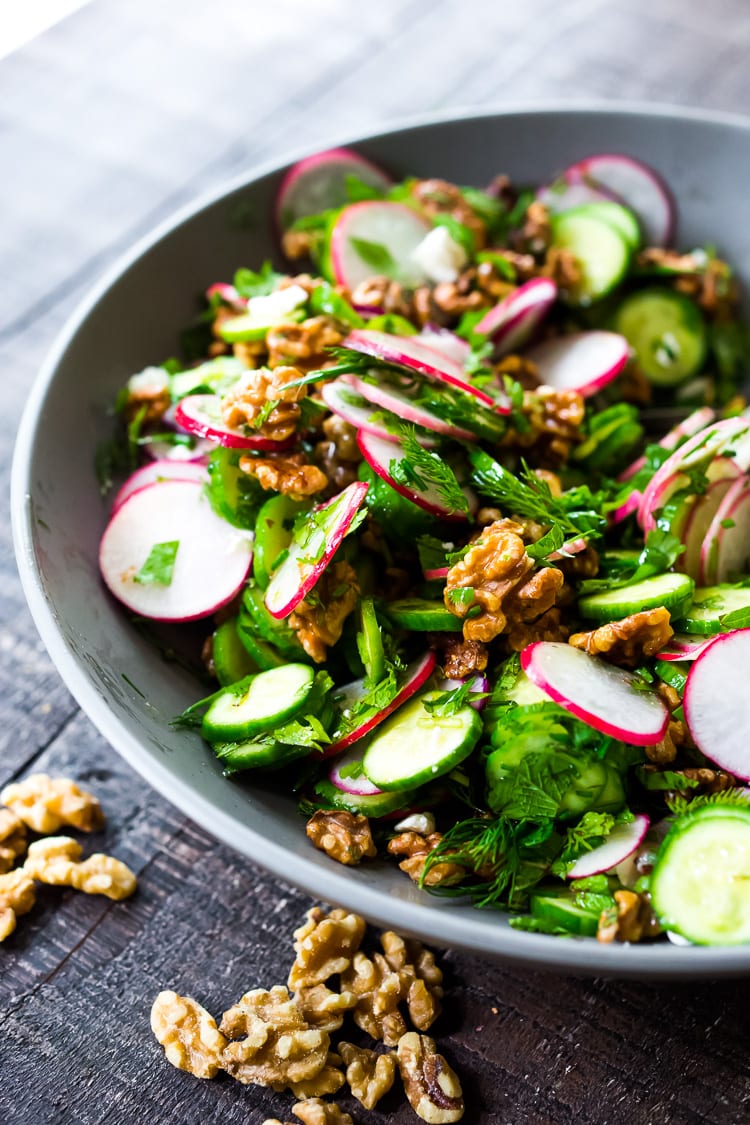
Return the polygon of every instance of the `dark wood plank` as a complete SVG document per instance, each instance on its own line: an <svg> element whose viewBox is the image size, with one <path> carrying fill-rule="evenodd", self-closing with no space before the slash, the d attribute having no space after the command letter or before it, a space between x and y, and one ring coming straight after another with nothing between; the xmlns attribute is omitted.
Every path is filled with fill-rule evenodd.
<svg viewBox="0 0 750 1125"><path fill-rule="evenodd" d="M520 101L601 96L668 100L742 110L747 105L750 10L744 0L663 0L658 6L643 0L529 0L522 5L391 0L354 11L342 0L268 5L132 0L99 0L0 65L0 164L0 239L0 359L6 398L0 417L0 783L36 769L75 776L98 792L110 817L105 831L86 846L120 854L140 875L137 897L123 904L48 888L0 952L0 1121L27 1123L253 1122L275 1115L287 1120L289 1100L221 1079L201 1083L168 1067L147 1028L150 1002L163 986L194 994L218 1014L249 987L282 982L290 959L291 933L310 901L206 836L133 774L80 715L37 640L15 574L6 500L10 457L17 419L36 367L71 306L106 265L170 211L251 164L349 132L352 136L419 112ZM559 978L510 970L449 951L446 1009L435 1031L464 1079L471 1125L735 1123L750 1121L750 1078L746 1049L750 985L745 982L664 987ZM415 1118L395 1095L375 1114L353 1113L357 1121L405 1123Z"/></svg>

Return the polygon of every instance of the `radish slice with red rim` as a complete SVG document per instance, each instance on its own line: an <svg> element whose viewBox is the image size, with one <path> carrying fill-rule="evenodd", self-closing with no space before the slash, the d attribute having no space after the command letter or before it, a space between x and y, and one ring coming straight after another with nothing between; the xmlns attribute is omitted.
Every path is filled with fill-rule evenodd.
<svg viewBox="0 0 750 1125"><path fill-rule="evenodd" d="M378 410L354 389L350 381L341 378L321 387L321 397L331 411L355 427L392 443L398 441L397 435L388 430L382 409ZM424 448L434 448L439 444L437 439L415 428L415 437ZM399 422L398 417L393 416L392 421Z"/></svg>
<svg viewBox="0 0 750 1125"><path fill-rule="evenodd" d="M537 189L536 197L547 209L551 214L555 214L592 203L605 202L616 202L623 205L623 198L601 185L594 185L586 180L575 165L562 173L552 184Z"/></svg>
<svg viewBox="0 0 750 1125"><path fill-rule="evenodd" d="M413 695L423 687L435 669L436 657L434 651L429 651L410 664L397 675L398 690L392 701L380 709L367 714L349 730L348 728L347 710L352 708L365 697L367 691L362 680L355 681L351 684L333 690L331 697L341 713L340 730L334 732L334 739L324 750L323 757L330 757L339 753L371 732Z"/></svg>
<svg viewBox="0 0 750 1125"><path fill-rule="evenodd" d="M376 274L397 278L402 284L415 286L422 284L427 280L425 273L413 258L414 252L432 228L426 220L404 204L386 201L366 201L347 206L342 210L331 231L329 249L331 266L336 282L347 287L350 291ZM374 266L372 255L376 250L379 264Z"/></svg>
<svg viewBox="0 0 750 1125"><path fill-rule="evenodd" d="M550 279L536 278L525 283L502 300L481 319L476 326L476 331L489 337L495 345L495 355L502 356L521 347L527 343L553 306L558 294L557 286Z"/></svg>
<svg viewBox="0 0 750 1125"><path fill-rule="evenodd" d="M350 527L368 491L368 483L356 481L349 485L340 493L324 504L319 505L306 514L303 526L296 529L283 562L275 569L265 594L265 605L273 617L279 619L288 617L313 588L328 566Z"/></svg>
<svg viewBox="0 0 750 1125"><path fill-rule="evenodd" d="M453 361L463 368L464 365L471 356L471 348L468 342L450 330L436 325L428 324L421 330L418 339Z"/></svg>
<svg viewBox="0 0 750 1125"><path fill-rule="evenodd" d="M343 754L338 758L329 771L328 779L335 787L343 792L359 796L366 796L377 795L384 792L369 781L361 768L361 763L364 752L364 747L357 747Z"/></svg>
<svg viewBox="0 0 750 1125"><path fill-rule="evenodd" d="M527 359L538 367L540 382L559 390L573 390L585 397L595 394L619 375L627 364L630 354L629 346L625 337L613 332L595 330L582 332L547 341L532 348L527 354Z"/></svg>
<svg viewBox="0 0 750 1125"><path fill-rule="evenodd" d="M695 435L712 423L716 419L715 411L709 407L702 407L695 411L672 429L658 441L658 445L665 449L673 451L686 439ZM645 456L640 456L616 477L619 482L624 482L632 478L645 464Z"/></svg>
<svg viewBox="0 0 750 1125"><path fill-rule="evenodd" d="M692 664L686 684L683 703L686 722L694 742L710 761L744 781L750 781L750 740L747 735L750 722L750 695L747 684L747 669L750 664L750 629L742 629L717 636Z"/></svg>
<svg viewBox="0 0 750 1125"><path fill-rule="evenodd" d="M555 702L575 716L605 734L634 745L651 745L661 740L669 723L669 711L656 692L644 690L638 677L567 644L558 642L535 642L521 652L521 665L529 679Z"/></svg>
<svg viewBox="0 0 750 1125"><path fill-rule="evenodd" d="M392 181L386 173L368 160L350 149L336 148L309 156L296 163L285 175L278 192L276 204L276 217L279 227L284 231L297 219L329 209L345 205L349 200L346 185L347 177L351 175L375 188L387 189Z"/></svg>
<svg viewBox="0 0 750 1125"><path fill-rule="evenodd" d="M567 879L580 879L607 872L624 861L636 851L643 841L649 829L650 821L649 816L638 814L631 822L615 825L603 843L587 852L574 862L567 872Z"/></svg>
<svg viewBox="0 0 750 1125"><path fill-rule="evenodd" d="M445 567L429 568L423 571L424 578L429 581L445 579L449 572L450 567L444 566Z"/></svg>
<svg viewBox="0 0 750 1125"><path fill-rule="evenodd" d="M662 177L650 166L625 154L596 154L575 164L567 170L566 177L576 177L593 188L612 194L634 212L638 219L644 234L645 245L665 245L670 242L674 232L676 217L676 208L672 194Z"/></svg>
<svg viewBox="0 0 750 1125"><path fill-rule="evenodd" d="M750 479L743 475L733 481L728 489L724 486L724 493L703 539L700 554L700 585L714 585L738 580L747 572L750 561ZM703 500L711 495L710 488ZM726 482L719 482L725 486Z"/></svg>
<svg viewBox="0 0 750 1125"><path fill-rule="evenodd" d="M343 342L343 346L380 359L395 366L415 371L426 377L458 388L478 399L486 406L502 414L510 414L510 406L500 399L496 399L468 382L466 374L461 366L422 341L417 337L400 337L377 331L354 329Z"/></svg>
<svg viewBox="0 0 750 1125"><path fill-rule="evenodd" d="M220 409L221 399L219 395L205 394L195 394L182 399L175 409L175 421L187 431L229 448L265 451L289 449L294 443L294 437L281 441L276 440L257 434L247 434L242 430L226 426L223 422Z"/></svg>
<svg viewBox="0 0 750 1125"><path fill-rule="evenodd" d="M687 634L675 634L667 646L658 652L658 659L669 662L688 661L694 661L711 644L716 640L716 635L708 637L698 637Z"/></svg>
<svg viewBox="0 0 750 1125"><path fill-rule="evenodd" d="M98 562L103 578L110 591L133 612L152 619L166 621L189 621L206 617L233 599L245 582L252 559L252 534L234 527L214 513L200 481L169 480L152 484L132 494L112 517L101 540ZM155 561L151 563L152 574L149 581L141 571L157 554L161 554L161 574L153 575ZM167 549L168 564L158 548Z"/></svg>
<svg viewBox="0 0 750 1125"><path fill-rule="evenodd" d="M208 287L205 295L207 300L211 301L212 298L217 297L226 304L231 306L239 312L247 308L247 302L245 298L241 297L238 291L233 285L227 283L217 282Z"/></svg>
<svg viewBox="0 0 750 1125"><path fill-rule="evenodd" d="M701 564L704 542L727 492L733 487L734 482L732 478L711 482L704 494L696 497L680 537L685 547L684 553L677 561L677 568L702 584L702 570Z"/></svg>
<svg viewBox="0 0 750 1125"><path fill-rule="evenodd" d="M182 462L166 459L152 461L137 470L129 476L115 495L112 505L112 511L113 515L132 494L147 486L166 480L185 480L205 483L208 479L207 469L204 465L193 462Z"/></svg>
<svg viewBox="0 0 750 1125"><path fill-rule="evenodd" d="M588 547L588 541L584 538L576 538L563 543L562 547L557 550L550 553L548 559L552 561L564 560L582 552Z"/></svg>
<svg viewBox="0 0 750 1125"><path fill-rule="evenodd" d="M477 441L477 436L472 432L445 421L427 409L413 402L405 391L387 382L371 383L351 373L341 377L360 395L369 402L393 413L403 420L439 434L466 441Z"/></svg>
<svg viewBox="0 0 750 1125"><path fill-rule="evenodd" d="M395 490L424 510L438 518L446 520L467 520L472 502L468 495L468 491L463 494L467 497L467 511L459 511L448 505L441 490L434 483L427 483L422 489L415 484L404 484L398 477L398 466L403 462L408 464L408 458L400 443L386 441L369 433L360 430L356 440L364 458L375 473Z"/></svg>

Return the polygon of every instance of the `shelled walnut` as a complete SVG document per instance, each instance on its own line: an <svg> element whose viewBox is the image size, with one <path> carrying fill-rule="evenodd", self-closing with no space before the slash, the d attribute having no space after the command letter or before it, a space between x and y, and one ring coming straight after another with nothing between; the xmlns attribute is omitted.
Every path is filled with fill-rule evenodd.
<svg viewBox="0 0 750 1125"><path fill-rule="evenodd" d="M306 825L307 836L316 847L324 851L332 858L345 865L356 865L364 858L373 857L378 853L372 838L369 822L366 817L343 810L317 810Z"/></svg>
<svg viewBox="0 0 750 1125"><path fill-rule="evenodd" d="M25 852L27 844L27 834L25 825L13 810L6 808L0 810L0 873L8 872L15 864L17 859Z"/></svg>
<svg viewBox="0 0 750 1125"><path fill-rule="evenodd" d="M218 1029L214 1018L194 998L181 996L173 991L161 991L152 1005L150 1021L152 1030L158 1042L163 1046L167 1059L177 1068L188 1072L199 1078L214 1078L222 1066L222 1053L227 1043L226 1039Z"/></svg>
<svg viewBox="0 0 750 1125"><path fill-rule="evenodd" d="M326 1065L330 1039L326 1032L308 1027L294 999L283 986L274 986L271 990L255 989L247 993L223 1015L219 1028L229 1041L222 1054L222 1067L242 1084L273 1085L285 1086L314 1078Z"/></svg>
<svg viewBox="0 0 750 1125"><path fill-rule="evenodd" d="M343 1041L337 1046L346 1066L346 1080L354 1097L368 1110L372 1110L380 1099L390 1090L395 1079L396 1067L395 1055L391 1053L379 1054L367 1048L361 1048Z"/></svg>
<svg viewBox="0 0 750 1125"><path fill-rule="evenodd" d="M50 885L68 886L88 894L102 894L114 900L120 900L130 896L136 888L136 877L122 861L97 852L81 862L82 848L73 838L61 836L54 836L35 841L29 847L24 870L29 877Z"/></svg>
<svg viewBox="0 0 750 1125"><path fill-rule="evenodd" d="M98 800L91 794L81 789L73 780L66 778L53 778L45 773L32 775L20 782L8 785L0 793L0 802L7 806L32 830L41 834L54 833L66 825L88 833L101 829L104 823L104 816Z"/></svg>
<svg viewBox="0 0 750 1125"><path fill-rule="evenodd" d="M416 1114L431 1125L443 1125L460 1120L465 1112L461 1085L455 1073L442 1055L438 1053L435 1041L429 1037L411 1032L402 1036L397 1047L398 1064L407 1097Z"/></svg>
<svg viewBox="0 0 750 1125"><path fill-rule="evenodd" d="M15 930L17 916L30 912L36 901L34 882L28 874L21 868L0 875L0 941L4 940Z"/></svg>

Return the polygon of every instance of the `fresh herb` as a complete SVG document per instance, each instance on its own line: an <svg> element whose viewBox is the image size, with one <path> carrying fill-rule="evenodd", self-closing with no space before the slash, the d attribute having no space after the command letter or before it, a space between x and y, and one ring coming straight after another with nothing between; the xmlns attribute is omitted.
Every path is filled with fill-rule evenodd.
<svg viewBox="0 0 750 1125"><path fill-rule="evenodd" d="M618 558L607 577L585 580L579 584L579 594L583 596L598 593L645 580L670 570L685 548L681 541L669 531L657 527L647 533L642 551L634 558Z"/></svg>
<svg viewBox="0 0 750 1125"><path fill-rule="evenodd" d="M382 244L360 238L350 237L349 242L362 260L378 274L384 274L390 277L396 277L398 270L398 265L388 248Z"/></svg>
<svg viewBox="0 0 750 1125"><path fill-rule="evenodd" d="M642 766L636 770L636 775L640 783L649 791L676 791L696 788L701 784L697 778L687 777L682 773L670 770L650 770Z"/></svg>
<svg viewBox="0 0 750 1125"><path fill-rule="evenodd" d="M750 608L741 608L725 614L720 617L720 623L722 631L729 631L739 629L744 629L750 627ZM706 605L703 601L700 605Z"/></svg>
<svg viewBox="0 0 750 1125"><path fill-rule="evenodd" d="M310 314L314 316L327 315L355 327L363 327L365 322L346 299L331 285L327 281L320 279L312 290L308 302Z"/></svg>
<svg viewBox="0 0 750 1125"><path fill-rule="evenodd" d="M560 550L563 546L565 542L565 535L560 526L556 524L546 533L534 543L526 545L526 554L536 561L541 561L547 558L552 553Z"/></svg>
<svg viewBox="0 0 750 1125"><path fill-rule="evenodd" d="M449 512L469 514L468 501L452 469L438 453L425 449L417 439L414 427L403 424L399 428L400 444L404 454L402 459L393 458L389 466L389 473L397 483L420 490L426 490L431 487L436 490Z"/></svg>
<svg viewBox="0 0 750 1125"><path fill-rule="evenodd" d="M524 464L517 477L482 450L471 450L469 457L473 470L471 478L478 491L502 506L511 514L550 526L557 525L567 538L580 537L589 538L602 535L608 524L601 511L603 501L601 495L594 493L585 484L568 490L558 497L553 496L547 483L538 477Z"/></svg>
<svg viewBox="0 0 750 1125"><path fill-rule="evenodd" d="M246 298L268 295L275 291L279 283L285 275L275 272L271 262L267 260L262 265L259 271L255 272L247 268L241 268L236 271L233 281L234 286L241 297Z"/></svg>
<svg viewBox="0 0 750 1125"><path fill-rule="evenodd" d="M462 608L466 608L473 605L475 601L475 590L471 587L456 587L446 591L446 598L451 605Z"/></svg>
<svg viewBox="0 0 750 1125"><path fill-rule="evenodd" d="M356 202L374 200L380 200L385 198L386 192L383 188L377 187L365 181L353 173L348 173L345 178L345 185L346 195L349 202Z"/></svg>
<svg viewBox="0 0 750 1125"><path fill-rule="evenodd" d="M587 413L583 427L583 441L572 450L571 459L586 471L612 473L623 468L643 436L643 428L638 420L638 411L635 406L625 403L618 403L597 412Z"/></svg>
<svg viewBox="0 0 750 1125"><path fill-rule="evenodd" d="M476 239L472 230L448 212L435 213L431 218L434 225L445 228L454 242L462 247L468 257L472 258L476 251Z"/></svg>
<svg viewBox="0 0 750 1125"><path fill-rule="evenodd" d="M560 854L551 866L551 873L562 878L566 877L569 869L576 860L602 843L607 837L616 823L615 816L610 813L588 810L577 824L567 830Z"/></svg>
<svg viewBox="0 0 750 1125"><path fill-rule="evenodd" d="M470 548L470 543L459 549L455 549L455 545L450 542L444 542L431 535L425 534L418 537L416 543L420 564L424 572L443 568L447 566L451 566L462 559Z"/></svg>
<svg viewBox="0 0 750 1125"><path fill-rule="evenodd" d="M473 691L471 682L464 682L456 687L442 692L432 693L429 697L425 697L423 703L424 708L432 715L440 717L452 717L472 703L486 698L486 693L477 692Z"/></svg>
<svg viewBox="0 0 750 1125"><path fill-rule="evenodd" d="M144 585L158 585L166 587L171 585L176 558L179 547L179 541L167 541L154 545L142 567L133 577L134 582Z"/></svg>
<svg viewBox="0 0 750 1125"><path fill-rule="evenodd" d="M744 789L734 788L711 794L703 794L695 796L684 796L680 794L668 795L665 799L667 806L672 814L678 817L706 806L719 806L738 807L746 809L750 808L750 796Z"/></svg>

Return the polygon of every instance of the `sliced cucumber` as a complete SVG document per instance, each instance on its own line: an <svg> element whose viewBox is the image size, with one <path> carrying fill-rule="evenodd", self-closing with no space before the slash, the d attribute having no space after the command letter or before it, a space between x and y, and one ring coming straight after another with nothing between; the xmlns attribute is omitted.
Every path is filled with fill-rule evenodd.
<svg viewBox="0 0 750 1125"><path fill-rule="evenodd" d="M317 803L324 809L342 809L371 818L380 817L407 807L413 802L414 794L409 791L393 791L370 795L353 794L342 791L333 785L330 781L323 779L315 784Z"/></svg>
<svg viewBox="0 0 750 1125"><path fill-rule="evenodd" d="M679 661L669 661L656 659L654 666L654 671L661 681L671 687L682 697L685 686L690 666L688 663Z"/></svg>
<svg viewBox="0 0 750 1125"><path fill-rule="evenodd" d="M588 215L576 213L577 208L552 217L553 244L557 247L569 250L577 261L581 271L581 279L574 293L564 295L566 302L575 305L587 305L603 297L618 285L627 272L630 258L630 249L622 234L609 223Z"/></svg>
<svg viewBox="0 0 750 1125"><path fill-rule="evenodd" d="M282 656L294 661L304 661L308 658L295 633L284 620L278 620L272 617L265 605L263 592L260 587L251 583L246 587L242 600L242 605L247 615L244 621L250 620L258 637L274 646Z"/></svg>
<svg viewBox="0 0 750 1125"><path fill-rule="evenodd" d="M258 733L270 731L289 720L303 708L313 686L314 672L308 665L292 663L259 674L242 683L241 691L228 689L218 695L203 717L202 734L210 742L224 742L247 739Z"/></svg>
<svg viewBox="0 0 750 1125"><path fill-rule="evenodd" d="M261 671L267 671L278 667L282 667L288 662L278 651L275 647L257 636L254 624L244 608L241 608L237 623L237 631L239 639L251 658Z"/></svg>
<svg viewBox="0 0 750 1125"><path fill-rule="evenodd" d="M532 892L530 899L530 914L551 928L559 928L573 935L591 937L596 936L601 909L590 909L580 905L573 893L566 889L551 889L547 890Z"/></svg>
<svg viewBox="0 0 750 1125"><path fill-rule="evenodd" d="M221 339L228 343L245 342L264 340L268 332L272 329L285 325L298 323L304 319L304 310L300 310L275 318L260 318L249 313L245 313L221 321L216 329Z"/></svg>
<svg viewBox="0 0 750 1125"><path fill-rule="evenodd" d="M641 245L641 231L637 220L632 211L622 205L615 202L602 201L594 202L569 209L565 212L568 216L575 215L592 218L605 222L616 230L623 238L631 251L636 251Z"/></svg>
<svg viewBox="0 0 750 1125"><path fill-rule="evenodd" d="M446 716L431 713L424 704L440 698L440 692L426 692L416 696L378 728L364 754L363 767L366 777L379 788L386 790L399 790L410 789L443 775L466 758L472 751L482 731L482 723L477 711L466 705L452 715Z"/></svg>
<svg viewBox="0 0 750 1125"><path fill-rule="evenodd" d="M232 356L224 356L204 362L193 368L175 373L169 377L170 392L173 402L191 394L205 392L224 394L247 370L246 365L239 359Z"/></svg>
<svg viewBox="0 0 750 1125"><path fill-rule="evenodd" d="M463 627L462 620L455 615L441 602L414 597L409 597L392 602L384 606L384 611L393 623L403 628L417 632L461 632Z"/></svg>
<svg viewBox="0 0 750 1125"><path fill-rule="evenodd" d="M209 481L207 488L210 501L215 511L233 525L245 529L254 530L257 512L262 500L263 492L255 478L243 472L239 467L239 460L245 451L238 449L219 447L212 452L208 464Z"/></svg>
<svg viewBox="0 0 750 1125"><path fill-rule="evenodd" d="M263 504L258 513L255 525L255 537L253 564L253 573L257 583L263 588L267 587L274 568L279 562L283 552L287 550L291 541L294 522L297 516L311 507L310 503L291 500L288 496L280 494L272 497Z"/></svg>
<svg viewBox="0 0 750 1125"><path fill-rule="evenodd" d="M693 598L694 581L686 575L670 572L579 599L578 608L583 617L602 623L614 621L642 611L660 607L666 607L675 618L683 614Z"/></svg>
<svg viewBox="0 0 750 1125"><path fill-rule="evenodd" d="M217 679L222 686L233 684L259 671L259 666L252 658L239 637L236 618L224 622L214 632L212 641L213 659Z"/></svg>
<svg viewBox="0 0 750 1125"><path fill-rule="evenodd" d="M306 757L310 752L309 747L285 744L264 740L260 742L246 741L213 743L212 749L223 765L224 773L228 775L250 769L280 769L295 760Z"/></svg>
<svg viewBox="0 0 750 1125"><path fill-rule="evenodd" d="M680 631L692 634L710 635L721 632L723 618L736 611L750 609L750 587L739 587L731 585L717 585L696 588L693 594L692 603L688 606L679 619Z"/></svg>
<svg viewBox="0 0 750 1125"><path fill-rule="evenodd" d="M634 293L623 302L615 315L614 329L625 336L636 354L639 366L648 379L657 386L673 387L696 375L702 368L706 358L708 339L706 324L698 306L686 296L670 289L654 287Z"/></svg>
<svg viewBox="0 0 750 1125"><path fill-rule="evenodd" d="M731 945L750 943L750 807L717 804L686 812L675 821L660 849L650 879L650 891L653 907L663 926L697 944Z"/></svg>
<svg viewBox="0 0 750 1125"><path fill-rule="evenodd" d="M386 669L385 654L383 644L382 630L378 621L373 599L367 596L361 600L359 613L360 617L360 629L357 635L357 646L369 683L376 684L383 678Z"/></svg>

